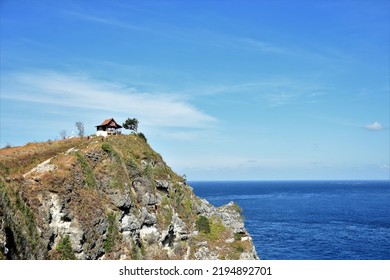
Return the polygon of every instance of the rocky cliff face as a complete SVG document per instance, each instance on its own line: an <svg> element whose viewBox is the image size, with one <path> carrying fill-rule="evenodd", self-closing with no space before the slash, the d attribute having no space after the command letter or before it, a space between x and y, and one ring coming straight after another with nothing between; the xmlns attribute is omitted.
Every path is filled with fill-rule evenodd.
<svg viewBox="0 0 390 280"><path fill-rule="evenodd" d="M143 139L135 134L112 136L105 139L97 138L89 140L66 140L49 143L32 144L22 147L2 149L0 153L0 259L258 259L250 236L244 226L239 207L232 202L217 209L205 200L198 198L182 177L178 176L165 164L160 155L153 151Z"/></svg>

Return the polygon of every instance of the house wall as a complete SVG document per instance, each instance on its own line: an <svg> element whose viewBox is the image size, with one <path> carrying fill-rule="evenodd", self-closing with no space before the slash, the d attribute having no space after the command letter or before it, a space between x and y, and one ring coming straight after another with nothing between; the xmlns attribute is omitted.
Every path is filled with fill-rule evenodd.
<svg viewBox="0 0 390 280"><path fill-rule="evenodd" d="M96 133L96 136L102 136L106 137L108 135L107 132L107 131L98 130Z"/></svg>

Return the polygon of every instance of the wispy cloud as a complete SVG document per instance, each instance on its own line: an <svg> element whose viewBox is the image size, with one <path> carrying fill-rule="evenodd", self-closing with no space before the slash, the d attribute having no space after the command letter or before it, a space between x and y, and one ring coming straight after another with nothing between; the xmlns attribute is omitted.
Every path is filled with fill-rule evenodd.
<svg viewBox="0 0 390 280"><path fill-rule="evenodd" d="M384 126L378 122L376 120L375 122L370 124L364 125L364 127L366 130L373 131L379 131L384 129Z"/></svg>
<svg viewBox="0 0 390 280"><path fill-rule="evenodd" d="M206 96L219 95L232 95L236 96L238 93L246 96L245 100L248 102L254 102L264 104L269 107L276 107L288 105L299 104L318 103L324 100L329 93L329 89L324 85L322 85L309 77L305 79L300 78L293 79L281 76L279 77L273 77L265 78L255 81L251 81L240 83L230 84L228 83L211 85L200 87L198 87L190 92L193 95L202 95Z"/></svg>
<svg viewBox="0 0 390 280"><path fill-rule="evenodd" d="M239 51L251 49L259 52L266 53L271 55L293 57L306 60L310 60L318 62L333 62L343 60L347 58L346 54L333 49L320 46L316 49L308 49L306 45L292 44L284 45L273 42L267 38L261 38L243 37L236 34L226 33L225 31L209 29L195 28L190 28L175 24L169 24L169 20L161 20L157 25L146 27L129 23L127 20L112 16L108 14L92 14L85 12L66 10L63 13L76 19L135 31L141 31L171 39L175 41L179 41L203 46L227 49L236 49ZM154 11L133 6L130 8L145 12L150 12L154 13ZM192 17L189 13L185 18ZM167 16L162 16L163 19Z"/></svg>
<svg viewBox="0 0 390 280"><path fill-rule="evenodd" d="M268 42L261 41L250 38L244 37L246 38L238 38L237 41L243 44L245 44L257 48L259 51L272 53L279 54L287 54L289 55L294 53L291 50L277 46Z"/></svg>
<svg viewBox="0 0 390 280"><path fill-rule="evenodd" d="M71 11L64 11L64 13L78 19L95 23L98 23L112 26L117 27L139 31L150 31L150 29L127 23L128 22L121 21L117 19L101 16L96 16L88 14Z"/></svg>
<svg viewBox="0 0 390 280"><path fill-rule="evenodd" d="M271 54L278 55L282 55L288 57L299 59L307 63L307 60L328 64L329 61L331 64L340 60L350 60L350 57L346 54L339 51L339 50L328 47L323 46L319 46L314 49L298 43L292 43L290 42L286 45L282 45L271 42L267 40L261 40L253 38L247 37L236 37L234 40L239 46L244 47L252 47L258 51Z"/></svg>
<svg viewBox="0 0 390 280"><path fill-rule="evenodd" d="M35 71L9 74L3 79L2 92L2 98L58 106L102 111L107 112L114 112L118 114L130 114L141 119L144 125L151 127L192 128L206 128L214 126L217 120L213 117L201 111L190 104L179 95L181 94L152 92L142 92L134 88L119 84L105 82L93 79L81 73L65 73L46 71Z"/></svg>
<svg viewBox="0 0 390 280"><path fill-rule="evenodd" d="M293 93L280 92L278 93L270 93L265 95L265 99L266 98L268 102L270 107L276 107L294 103L298 101L297 100L298 96L297 95Z"/></svg>

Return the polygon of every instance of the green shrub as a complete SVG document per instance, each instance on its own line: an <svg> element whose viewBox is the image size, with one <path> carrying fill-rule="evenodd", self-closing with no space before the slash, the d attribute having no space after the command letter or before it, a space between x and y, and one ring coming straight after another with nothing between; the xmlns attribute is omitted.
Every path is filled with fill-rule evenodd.
<svg viewBox="0 0 390 280"><path fill-rule="evenodd" d="M97 185L97 184L94 177L93 172L88 162L84 156L79 152L77 152L76 155L80 163L84 176L84 184L85 184L91 187L96 187Z"/></svg>
<svg viewBox="0 0 390 280"><path fill-rule="evenodd" d="M115 243L118 238L119 233L118 232L118 228L116 224L116 216L114 213L110 213L108 216L108 223L109 223L107 232L106 239L104 242L103 247L105 251L105 252L110 253L115 245Z"/></svg>
<svg viewBox="0 0 390 280"><path fill-rule="evenodd" d="M233 244L233 248L234 248L236 252L240 254L244 252L245 250L241 243L237 242L234 242Z"/></svg>
<svg viewBox="0 0 390 280"><path fill-rule="evenodd" d="M235 211L241 215L243 212L242 208L240 208L240 206L236 203L234 203L233 207Z"/></svg>
<svg viewBox="0 0 390 280"><path fill-rule="evenodd" d="M73 251L69 236L67 235L65 235L61 240L57 246L56 249L60 255L60 259L63 260L76 260L76 257Z"/></svg>
<svg viewBox="0 0 390 280"><path fill-rule="evenodd" d="M235 232L237 233L234 233L234 240L237 241L241 241L243 234L239 233Z"/></svg>
<svg viewBox="0 0 390 280"><path fill-rule="evenodd" d="M147 139L145 135L141 132L137 134L139 135L138 136L146 142L147 142Z"/></svg>
<svg viewBox="0 0 390 280"><path fill-rule="evenodd" d="M166 168L167 167L161 164L159 164L154 167L153 174L155 179L165 180L169 179L169 170Z"/></svg>
<svg viewBox="0 0 390 280"><path fill-rule="evenodd" d="M162 198L162 201L161 206L157 212L157 220L159 224L160 227L165 229L166 228L171 224L173 216L173 212L171 208L168 205L169 202L165 202L168 200L166 196Z"/></svg>
<svg viewBox="0 0 390 280"><path fill-rule="evenodd" d="M152 166L149 164L148 163L144 169L143 174L143 175L147 177L149 180L149 181L153 183L154 181L154 172Z"/></svg>
<svg viewBox="0 0 390 280"><path fill-rule="evenodd" d="M168 197L165 193L162 197L161 203L161 207L164 207L165 205L169 205L170 202Z"/></svg>
<svg viewBox="0 0 390 280"><path fill-rule="evenodd" d="M131 178L132 177L136 177L140 176L140 172L139 169L140 169L136 162L133 158L130 158L126 160L125 164L128 172Z"/></svg>
<svg viewBox="0 0 390 280"><path fill-rule="evenodd" d="M112 154L113 150L112 146L108 143L103 143L102 146L102 148L106 153L111 154Z"/></svg>
<svg viewBox="0 0 390 280"><path fill-rule="evenodd" d="M8 166L2 162L0 162L0 174L8 175L10 173L10 169L9 166Z"/></svg>
<svg viewBox="0 0 390 280"><path fill-rule="evenodd" d="M193 207L193 203L190 199L186 199L184 202L184 206L187 213L192 213L193 211L192 212Z"/></svg>
<svg viewBox="0 0 390 280"><path fill-rule="evenodd" d="M15 251L18 256L23 259L27 257L28 252L37 252L41 247L41 242L35 221L35 217L33 213L26 202L25 202L15 186L10 185L5 185L3 181L0 180L0 215L4 216L4 222L9 229L15 244Z"/></svg>
<svg viewBox="0 0 390 280"><path fill-rule="evenodd" d="M131 247L130 256L132 260L139 260L140 258L139 249L137 245L136 245L134 241L131 241Z"/></svg>
<svg viewBox="0 0 390 280"><path fill-rule="evenodd" d="M103 143L102 145L102 149L109 155L119 164L121 164L121 159L119 155L115 149L113 148L111 144L107 143Z"/></svg>
<svg viewBox="0 0 390 280"><path fill-rule="evenodd" d="M222 223L220 220L215 220L217 221L212 221L210 225L210 233L208 234L208 238L213 241L215 241L219 239L221 235L226 229L226 228Z"/></svg>
<svg viewBox="0 0 390 280"><path fill-rule="evenodd" d="M199 232L205 232L203 233L209 234L211 232L210 223L207 217L203 216L199 216L199 217L196 222L196 227Z"/></svg>

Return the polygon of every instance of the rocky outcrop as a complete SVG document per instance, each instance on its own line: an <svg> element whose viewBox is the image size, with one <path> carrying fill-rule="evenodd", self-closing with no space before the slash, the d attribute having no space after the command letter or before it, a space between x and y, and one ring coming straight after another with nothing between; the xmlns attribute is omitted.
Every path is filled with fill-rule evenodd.
<svg viewBox="0 0 390 280"><path fill-rule="evenodd" d="M130 196L129 191L122 192L119 190L115 189L113 190L108 190L107 192L114 206L126 212L128 210L129 210L132 204L132 202Z"/></svg>
<svg viewBox="0 0 390 280"><path fill-rule="evenodd" d="M50 164L51 158L39 164L34 168L30 171L23 175L25 177L32 173L36 172L37 173L42 173L51 171L55 169L57 167L53 164Z"/></svg>
<svg viewBox="0 0 390 280"><path fill-rule="evenodd" d="M6 236L4 225L3 216L0 209L0 260L4 259L7 254L8 254L8 250L6 240L7 239Z"/></svg>
<svg viewBox="0 0 390 280"><path fill-rule="evenodd" d="M248 260L255 259L259 258L255 249L253 245L251 236L247 231L245 227L241 213L242 211L238 205L233 202L230 202L226 205L217 208L212 205L205 199L201 199L197 205L196 203L196 212L207 217L218 217L223 225L231 230L234 237L226 238L225 243L231 244L235 242L240 241L248 242L248 244L252 244L246 250L240 253L238 259ZM196 258L199 259L217 259L221 256L215 254L215 252L209 250L207 242L201 242L199 250L197 251Z"/></svg>
<svg viewBox="0 0 390 280"><path fill-rule="evenodd" d="M60 202L60 200L57 194L51 194L50 200L43 201L44 207L44 211L47 211L49 215L48 220L48 226L49 230L47 232L48 238L44 240L48 241L47 246L49 250L57 247L60 241L64 236L68 235L70 239L72 247L74 250L78 258L83 258L83 240L84 234L83 230L78 221L70 211L66 204L64 202Z"/></svg>
<svg viewBox="0 0 390 280"><path fill-rule="evenodd" d="M251 237L245 228L239 207L233 202L217 208L206 201L195 196L190 187L165 164L160 155L151 150L145 141L136 135L125 136L120 135L107 138L104 142L93 140L64 151L25 173L23 177L14 176L15 180L4 180L2 173L0 184L0 259L66 259L71 258L86 259L258 259Z"/></svg>
<svg viewBox="0 0 390 280"><path fill-rule="evenodd" d="M238 205L231 201L226 205L216 208L216 215L220 217L223 224L227 227L233 228L232 229L234 234L235 233L247 235L249 235L248 234L245 228L244 223L241 216L241 210Z"/></svg>

